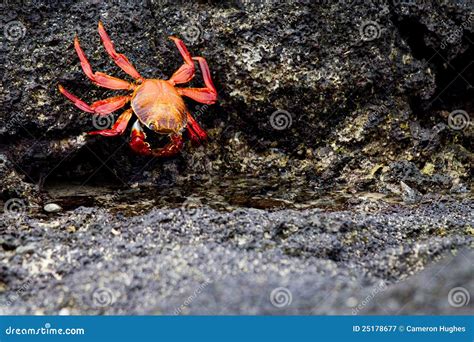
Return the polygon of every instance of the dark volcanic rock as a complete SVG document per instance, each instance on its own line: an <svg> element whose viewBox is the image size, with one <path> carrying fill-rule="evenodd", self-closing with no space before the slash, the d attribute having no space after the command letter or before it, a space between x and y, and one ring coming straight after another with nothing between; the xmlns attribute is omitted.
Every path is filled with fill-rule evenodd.
<svg viewBox="0 0 474 342"><path fill-rule="evenodd" d="M243 1L230 3L147 1L2 1L0 48L0 200L5 209L0 214L0 298L7 313L337 313L381 312L373 297L400 313L460 313L444 304L451 286L472 288L469 259L457 258L451 275L464 281L442 283L432 289L439 300L425 310L417 298L430 271L404 284L404 280L447 254L472 247L473 226L472 177L473 45L472 9L461 1L411 3L396 1L291 2L287 4ZM97 125L97 118L80 111L57 92L59 82L89 103L121 93L93 86L82 72L73 47L73 37L77 34L94 70L128 79L106 54L97 32L97 21L102 20L118 51L125 54L145 78L168 78L183 62L169 35L181 36L192 54L207 58L220 100L210 107L186 99L189 109L211 136L207 145L196 148L187 143L181 155L163 161L132 154L127 145L129 131L122 137L109 138L85 135ZM153 146L164 146L166 138L147 132ZM61 213L42 210L47 203L59 204ZM416 297L407 307L401 289ZM189 86L203 86L200 73ZM280 306L292 295L292 305Z"/></svg>
<svg viewBox="0 0 474 342"><path fill-rule="evenodd" d="M472 275L474 271L474 266L473 262L474 252L465 250L455 257L450 256L445 258L438 264L428 268L417 275L404 282L398 284L389 289L384 293L377 296L376 300L367 303L366 307L359 310L360 314L399 314L403 315L434 314L472 315L474 304L471 297L474 291L474 278Z"/></svg>
<svg viewBox="0 0 474 342"><path fill-rule="evenodd" d="M468 183L472 162L472 124L459 131L448 125L448 113L462 109L465 121L472 112L472 21L472 13L462 2L435 4L333 3L294 2L290 4L271 4L247 2L226 4L114 1L109 2L89 1L76 2L36 1L31 4L7 4L1 20L12 30L2 40L2 106L0 135L2 153L8 154L16 169L36 181L64 178L88 181L92 173L96 179L112 179L122 185L138 181L158 183L170 173L173 181L185 175L201 176L243 173L292 177L331 187L347 187L357 190L393 191L393 184L385 182L393 163L411 162L416 171L425 170L430 178L421 185L420 191L430 191ZM219 102L213 106L203 106L189 100L190 109L212 136L207 148L194 149L187 145L183 157L166 162L152 162L132 155L126 145L128 132L123 138L84 137L83 132L93 129L91 116L77 109L60 96L56 88L59 81L89 102L117 93L93 86L82 73L72 45L73 35L78 34L94 70L124 77L102 48L97 32L97 21L103 20L119 52L125 53L145 77L167 77L183 63L168 35L177 35L184 39L192 53L207 57L219 95ZM198 76L191 85L198 86L203 83ZM158 146L165 141L153 141Z"/></svg>
<svg viewBox="0 0 474 342"><path fill-rule="evenodd" d="M254 209L239 209L228 212L219 212L206 207L195 209L154 209L146 214L128 218L92 208L82 208L47 219L16 218L2 217L2 287L0 298L5 313L60 313L217 314L303 314L358 313L364 310L384 314L385 302L389 301L393 313L405 306L411 297L414 301L407 306L415 308L416 313L461 313L446 303L449 287L461 286L472 292L472 253L459 257L447 273L431 272L404 285L399 284L389 291L391 285L421 270L426 265L449 253L459 254L461 249L473 247L473 201L461 201L415 206L387 205L381 209L353 206L347 211L323 212L319 209L267 211ZM429 288L439 296L436 303L423 307L417 295L426 295L426 284L431 275L447 280ZM377 289L384 294L371 295ZM366 300L368 295L375 303Z"/></svg>

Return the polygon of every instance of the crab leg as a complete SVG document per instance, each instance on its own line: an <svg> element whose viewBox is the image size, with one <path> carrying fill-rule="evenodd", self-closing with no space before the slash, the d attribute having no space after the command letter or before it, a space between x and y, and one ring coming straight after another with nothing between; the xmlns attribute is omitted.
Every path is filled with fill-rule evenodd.
<svg viewBox="0 0 474 342"><path fill-rule="evenodd" d="M162 148L157 149L153 150L152 151L153 156L160 157L168 157L173 156L179 153L182 148L183 148L184 144L182 136L179 134L174 134L170 135L171 142L166 145Z"/></svg>
<svg viewBox="0 0 474 342"><path fill-rule="evenodd" d="M175 43L185 62L171 77L169 80L172 84L180 84L189 82L193 78L195 74L195 67L191 55L187 49L184 43L178 38L171 36L170 35L169 39L173 40Z"/></svg>
<svg viewBox="0 0 474 342"><path fill-rule="evenodd" d="M89 105L82 100L67 91L63 86L59 85L58 87L59 91L78 107L80 109L86 112L93 113L100 115L105 115L109 114L122 107L130 100L131 96L126 95L113 97L106 99L97 101Z"/></svg>
<svg viewBox="0 0 474 342"><path fill-rule="evenodd" d="M114 46L108 35L105 30L101 21L99 21L98 26L98 31L104 46L107 52L117 65L126 73L138 81L144 80L135 68L128 59L127 57L122 54L118 54L115 50Z"/></svg>
<svg viewBox="0 0 474 342"><path fill-rule="evenodd" d="M142 155L160 157L167 157L175 155L182 149L183 145L183 140L182 136L178 134L174 134L170 135L171 142L162 148L154 150L151 150L150 146L145 140L146 136L138 120L137 120L132 127L132 131L130 143L132 150Z"/></svg>
<svg viewBox="0 0 474 342"><path fill-rule="evenodd" d="M98 72L93 73L92 69L88 60L84 52L80 46L77 35L74 40L74 46L80 60L82 69L88 78L92 80L92 82L100 86L111 89L122 89L129 90L134 88L134 85L124 80L110 76L104 73Z"/></svg>
<svg viewBox="0 0 474 342"><path fill-rule="evenodd" d="M198 102L206 104L214 104L217 99L217 92L213 83L210 73L208 65L206 61L203 57L193 57L192 59L199 62L199 64L203 77L204 82L206 86L205 88L178 88L178 92L180 95L189 97Z"/></svg>
<svg viewBox="0 0 474 342"><path fill-rule="evenodd" d="M206 133L195 120L188 111L187 115L187 119L188 123L187 129L191 140L196 144L200 144L206 140L207 140L207 135Z"/></svg>
<svg viewBox="0 0 474 342"><path fill-rule="evenodd" d="M132 108L128 109L120 115L114 124L111 129L107 129L89 132L90 133L87 134L92 135L113 136L122 135L124 132L133 113Z"/></svg>

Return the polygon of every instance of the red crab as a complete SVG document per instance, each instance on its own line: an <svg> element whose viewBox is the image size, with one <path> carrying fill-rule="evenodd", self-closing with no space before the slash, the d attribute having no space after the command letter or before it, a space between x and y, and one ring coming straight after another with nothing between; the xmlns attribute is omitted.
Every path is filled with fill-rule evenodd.
<svg viewBox="0 0 474 342"><path fill-rule="evenodd" d="M74 41L74 46L80 60L82 68L87 77L96 85L111 89L132 91L130 94L113 97L97 101L89 105L59 85L59 91L76 105L81 110L98 115L107 115L121 108L131 101L131 108L126 110L120 115L111 129L106 129L87 133L92 135L115 136L123 134L131 117L135 114L138 120L133 124L130 143L131 149L140 154L164 157L175 155L182 149L183 145L182 131L186 128L191 140L196 143L204 142L207 137L205 132L190 114L183 100L182 95L188 97L198 102L206 104L214 104L217 99L217 93L211 78L207 62L203 57L192 57L183 42L175 37L169 37L176 45L184 60L184 64L167 80L157 79L146 79L141 76L127 58L122 54L117 53L101 22L99 22L98 27L99 34L107 52L117 65L126 73L135 79L133 83L98 72L94 73L76 37ZM154 132L169 135L171 142L159 149L151 149L149 144L145 141L146 135L142 128L142 124ZM205 88L180 88L175 86L189 82L195 76L195 68L194 61L198 61L203 77Z"/></svg>

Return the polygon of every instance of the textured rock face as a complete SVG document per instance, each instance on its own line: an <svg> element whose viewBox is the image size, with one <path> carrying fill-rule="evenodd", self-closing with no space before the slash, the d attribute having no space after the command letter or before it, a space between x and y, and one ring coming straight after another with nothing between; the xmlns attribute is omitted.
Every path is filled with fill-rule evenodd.
<svg viewBox="0 0 474 342"><path fill-rule="evenodd" d="M449 293L452 288L461 287L472 294L472 253L464 249L472 247L473 201L421 205L417 208L389 205L380 208L363 201L348 207L347 211L324 212L318 209L269 211L254 209L241 209L228 212L217 211L209 208L153 209L146 214L127 217L92 208L79 208L65 215L31 219L24 215L22 219L1 217L10 226L3 231L1 243L4 249L1 259L4 291L0 293L0 303L5 313L43 313L222 314L360 314L368 312L382 314L411 314L468 313L473 304L468 301L458 306L450 305ZM442 264L407 282L396 283L414 274L444 256Z"/></svg>
<svg viewBox="0 0 474 342"><path fill-rule="evenodd" d="M6 301L19 289L27 287L9 309L13 312L33 312L41 306L48 312L97 312L90 293L101 287L120 293L120 306L106 306L106 312L172 312L204 282L206 294L193 301L213 313L231 296L225 290L240 291L225 313L267 313L275 306L252 306L253 299L262 299L276 286L289 286L298 304L308 299L312 309L299 307L296 313L333 313L340 306L350 311L380 283L389 286L415 273L444 253L472 246L472 181L473 45L473 9L458 1L434 3L338 1L320 2L298 1L286 4L239 2L227 4L156 1L44 1L2 2L0 126L0 199L5 207L0 219L2 273L0 293ZM127 78L108 57L97 34L97 20L101 19L119 52L125 54L145 78L168 78L183 62L169 35L182 37L192 54L207 58L220 100L210 107L186 99L187 106L211 136L208 145L195 148L188 143L180 156L162 161L135 156L127 146L129 131L122 138L89 137L84 133L113 123L119 112L102 121L74 107L56 91L59 82L89 103L121 93L93 86L83 74L72 44L76 32L94 70ZM335 287L341 298L322 304L311 283L329 291ZM33 292L42 291L62 294L39 303ZM153 146L164 146L166 139L149 133ZM179 255L176 274L164 266ZM64 210L46 213L42 209L50 203ZM79 281L102 272L104 276L86 284ZM200 87L203 83L199 73L189 86ZM118 236L111 247L103 234ZM183 312L201 312L187 304ZM439 305L437 312L453 310ZM444 224L445 216L456 218Z"/></svg>
<svg viewBox="0 0 474 342"><path fill-rule="evenodd" d="M303 2L288 4L236 3L229 5L194 3L113 1L108 3L92 1L74 3L47 1L7 6L1 19L8 28L2 42L2 149L20 176L26 174L29 182L60 177L86 179L105 162L96 175L99 179L114 174L121 185L139 179L156 183L163 178L164 164L173 169L173 177L197 173L205 166L207 174L240 173L286 175L294 179L305 177L307 181L362 190L392 191L390 186L418 174L409 184L425 191L469 183L469 167L472 163L472 125L465 124L472 112L472 11L464 5L447 2L440 4L314 4ZM98 39L97 24L101 17L118 50L126 54L145 77L167 77L183 63L174 46L166 37L171 34L182 37L193 54L206 56L221 99L216 106L204 106L188 100L190 109L210 132L211 142L207 148L196 150L187 145L185 157L165 162L152 163L132 155L125 145L127 139L85 138L83 132L94 129L91 116L78 110L57 93L56 86L59 81L89 102L117 93L92 86L81 71L71 42L77 32L94 69L123 77L123 73L109 60ZM459 109L458 121L449 126L448 114ZM203 84L199 77L191 85Z"/></svg>

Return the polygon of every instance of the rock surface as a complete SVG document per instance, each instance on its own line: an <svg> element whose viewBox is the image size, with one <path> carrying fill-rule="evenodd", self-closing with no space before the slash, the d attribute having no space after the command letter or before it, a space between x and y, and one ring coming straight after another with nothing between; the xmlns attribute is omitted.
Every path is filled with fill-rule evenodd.
<svg viewBox="0 0 474 342"><path fill-rule="evenodd" d="M390 204L376 208L382 202L362 202L342 211L324 211L319 209L266 211L257 209L240 209L224 212L208 208L153 209L145 214L128 217L110 214L103 209L81 208L53 218L32 219L25 215L20 219L3 216L1 242L4 252L1 258L4 291L0 295L5 313L26 313L189 314L355 314L367 312L380 314L437 313L467 313L472 303L457 308L449 305L448 294L453 287L460 286L473 293L473 272L472 253L465 251L473 245L474 203L469 200L424 204L414 207ZM440 257L459 254L452 264L427 273L421 277L403 281ZM433 294L426 298L426 290ZM431 301L428 306L423 299Z"/></svg>
<svg viewBox="0 0 474 342"><path fill-rule="evenodd" d="M393 313L457 313L467 308L446 305L446 293L451 285L472 289L472 265L460 250L472 247L473 88L473 14L466 2L318 2L298 1L286 4L251 2L212 4L204 2L132 1L46 1L2 2L0 126L0 200L5 210L0 215L0 297L7 313L375 313L394 307ZM127 146L128 136L112 138L86 136L101 122L71 105L57 90L58 82L88 102L118 94L92 85L83 74L72 44L76 32L94 70L125 77L108 57L97 34L97 20L102 20L118 51L125 54L146 78L167 78L183 63L168 35L182 36L192 54L206 57L219 94L218 104L208 106L186 101L192 113L209 133L209 144L197 148L187 143L181 156L165 160L152 160L132 154ZM436 298L421 294L429 273L405 280L449 253L459 254L448 278L459 276L462 282L432 285ZM279 307L289 293L278 293L276 306L268 298L277 287L287 288L292 296L292 305ZM64 211L46 213L41 209L48 203L58 203ZM149 133L153 146L162 146L166 140ZM406 307L405 289L416 297ZM199 74L190 86L203 85ZM363 304L376 291L376 299ZM424 308L425 298L433 305Z"/></svg>
<svg viewBox="0 0 474 342"><path fill-rule="evenodd" d="M389 192L398 191L400 180L424 192L469 186L472 157L472 88L473 22L472 11L462 2L410 4L359 3L313 4L309 2L295 2L291 4L235 3L227 5L195 3L112 1L61 2L49 1L6 5L2 18L5 29L2 45L1 152L18 174L1 172L3 183L16 182L19 186L16 197L25 197L21 182L38 183L58 178L88 182L92 179L111 180L123 186L138 181L157 184L170 175L173 181L190 175L195 178L240 173L285 177L294 181L300 179L324 187ZM216 105L206 106L188 101L191 111L209 132L211 140L207 147L197 149L187 146L182 157L158 162L134 156L126 146L128 132L123 138L87 137L83 134L98 124L88 113L81 112L58 93L56 85L60 83L89 102L118 93L93 86L82 73L72 42L77 32L94 70L125 77L104 52L97 33L97 21L103 21L119 52L125 53L145 77L168 77L183 63L168 35L183 37L192 53L207 57L220 98ZM11 189L2 184L4 199L12 196ZM202 82L199 76L190 85L200 86ZM166 142L152 141L158 147Z"/></svg>

